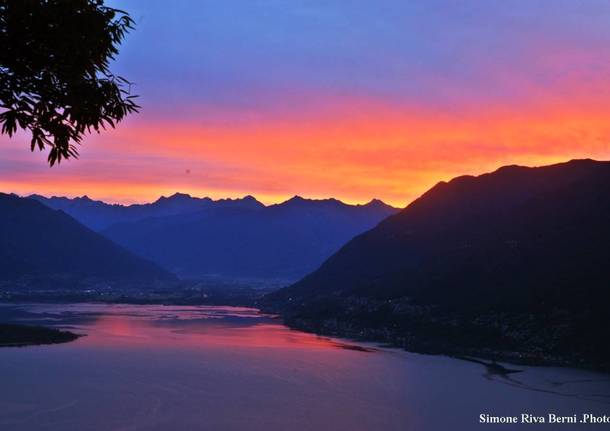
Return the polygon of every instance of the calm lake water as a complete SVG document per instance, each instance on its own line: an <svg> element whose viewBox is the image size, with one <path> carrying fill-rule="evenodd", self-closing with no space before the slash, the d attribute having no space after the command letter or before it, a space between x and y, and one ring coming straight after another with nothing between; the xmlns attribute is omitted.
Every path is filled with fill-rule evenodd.
<svg viewBox="0 0 610 431"><path fill-rule="evenodd" d="M541 429L532 425L479 425L479 414L510 415L555 413L565 415L588 413L610 415L610 376L581 370L510 366L524 371L508 378L492 374L483 365L444 357L412 354L403 351L321 337L289 329L270 316L261 316L253 309L228 307L144 306L85 304L55 305L28 304L24 305L0 305L0 320L54 325L87 335L69 344L0 349L0 431L36 430L180 430L410 430ZM542 429L607 429L608 425L546 425Z"/></svg>

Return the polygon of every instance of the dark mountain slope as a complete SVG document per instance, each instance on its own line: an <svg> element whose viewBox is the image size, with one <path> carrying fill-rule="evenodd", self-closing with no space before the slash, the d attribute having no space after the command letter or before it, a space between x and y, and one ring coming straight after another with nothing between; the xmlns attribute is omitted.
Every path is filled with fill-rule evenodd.
<svg viewBox="0 0 610 431"><path fill-rule="evenodd" d="M343 244L357 234L371 228L381 220L398 210L377 201L364 205L348 205L334 199L322 200L311 200L295 197L283 203L266 207L214 207L201 212L165 217L152 218L131 223L121 223L103 231L105 235L134 252L156 262L179 275L187 277L218 276L230 278L297 279L316 268Z"/></svg>
<svg viewBox="0 0 610 431"><path fill-rule="evenodd" d="M509 166L479 177L459 177L447 183L440 183L399 213L385 220L374 229L355 238L329 259L316 271L299 282L268 297L266 302L294 319L322 322L332 319L335 325L356 328L372 328L426 349L449 349L470 344L472 348L514 349L524 354L569 354L610 362L609 348L599 341L609 335L610 319L606 310L610 299L610 223L610 163L587 160L579 160L540 168Z"/></svg>
<svg viewBox="0 0 610 431"><path fill-rule="evenodd" d="M60 211L53 210L34 200L0 193L0 281L6 282L10 281L48 283L47 287L59 286L59 280L63 280L61 287L85 284L91 282L105 282L148 283L156 281L174 281L174 276L150 262L138 257L107 239L83 226L71 217Z"/></svg>

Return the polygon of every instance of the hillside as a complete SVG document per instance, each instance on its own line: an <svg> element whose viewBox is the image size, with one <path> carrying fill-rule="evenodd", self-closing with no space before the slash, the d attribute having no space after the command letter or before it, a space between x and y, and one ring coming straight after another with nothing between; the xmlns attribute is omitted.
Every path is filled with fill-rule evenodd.
<svg viewBox="0 0 610 431"><path fill-rule="evenodd" d="M18 285L37 286L49 288L60 287L83 287L98 283L117 283L142 285L176 280L174 276L151 262L136 256L118 245L85 227L63 212L51 209L34 200L0 193L0 283L13 286Z"/></svg>
<svg viewBox="0 0 610 431"><path fill-rule="evenodd" d="M602 340L608 339L610 324L607 309L610 298L610 274L607 265L610 260L610 163L576 159L567 163L537 168L509 166L479 177L466 176L438 184L400 212L349 242L318 269L295 284L267 297L266 306L283 312L289 321L301 326L388 339L418 350L466 352L488 351L519 358L576 362L610 363L610 349Z"/></svg>

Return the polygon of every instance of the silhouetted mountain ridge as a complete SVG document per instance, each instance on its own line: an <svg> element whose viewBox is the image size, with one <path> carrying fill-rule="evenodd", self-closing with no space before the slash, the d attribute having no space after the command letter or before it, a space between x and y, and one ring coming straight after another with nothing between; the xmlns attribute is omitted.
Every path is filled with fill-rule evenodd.
<svg viewBox="0 0 610 431"><path fill-rule="evenodd" d="M0 283L10 281L29 285L33 282L48 288L82 286L92 283L103 283L107 282L137 284L149 284L175 280L174 276L153 263L136 256L108 239L83 226L63 211L51 209L34 200L0 193Z"/></svg>
<svg viewBox="0 0 610 431"><path fill-rule="evenodd" d="M97 200L93 200L86 196L73 198L59 197L54 196L49 198L39 195L29 196L52 208L62 210L75 218L88 227L99 231L117 223L141 220L152 217L159 217L192 213L215 207L259 208L265 206L250 195L240 199L222 199L215 201L208 197L198 198L182 193L176 193L167 197L163 196L151 203L126 205L112 204Z"/></svg>
<svg viewBox="0 0 610 431"><path fill-rule="evenodd" d="M171 271L184 277L218 276L231 278L286 279L297 279L315 268L350 238L374 226L380 221L398 210L381 203L370 205L349 205L335 199L313 200L296 196L282 203L267 206L259 205L216 205L197 212L149 218L127 223L118 223L104 230L103 234L136 253L154 261Z"/></svg>
<svg viewBox="0 0 610 431"><path fill-rule="evenodd" d="M458 177L448 182L439 183L403 210L381 222L377 227L356 237L345 245L317 270L293 285L269 296L265 301L293 320L391 334L403 343L430 349L448 350L454 345L474 343L476 347L521 349L526 354L576 354L580 359L609 360L609 349L600 340L607 338L610 321L606 310L610 299L610 273L607 268L610 256L610 163L575 159L566 163L536 168L507 166L489 174Z"/></svg>

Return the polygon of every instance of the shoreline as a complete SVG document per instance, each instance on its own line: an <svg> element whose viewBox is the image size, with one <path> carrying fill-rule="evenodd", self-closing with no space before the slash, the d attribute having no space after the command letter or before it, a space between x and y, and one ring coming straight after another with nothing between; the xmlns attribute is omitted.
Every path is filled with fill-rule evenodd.
<svg viewBox="0 0 610 431"><path fill-rule="evenodd" d="M387 330L362 327L358 328L342 329L334 321L332 330L322 321L287 318L280 313L276 314L282 319L283 324L290 328L323 336L333 337L362 342L377 343L383 346L401 349L411 353L433 355L440 355L466 361L478 363L486 367L490 373L495 374L506 375L522 371L506 367L498 362L511 366L550 367L572 368L602 373L610 375L610 364L599 364L585 359L566 356L542 354L535 355L527 352L507 351L485 347L475 348L462 348L458 346L449 346L429 340L422 342L421 338L413 334L399 335Z"/></svg>
<svg viewBox="0 0 610 431"><path fill-rule="evenodd" d="M462 347L450 344L445 340L436 340L414 332L400 332L395 328L356 326L354 324L330 319L317 320L313 319L293 318L284 314L280 310L267 308L256 303L242 304L238 305L257 309L259 313L273 315L289 328L319 335L346 339L354 341L374 343L419 354L442 355L472 362L478 362L487 367L492 367L494 373L507 374L514 371L506 367L506 372L502 371L503 366L496 362L519 366L538 366L574 368L610 374L610 363L599 363L580 356L573 356L514 350L509 351L490 347ZM84 335L47 327L9 324L0 324L0 347L21 347L34 345L57 344L73 341ZM39 333L28 339L3 342L2 333L3 326L11 326L30 329ZM134 300L130 301L62 301L58 299L52 303L86 303L150 305L150 302ZM184 303L180 301L160 301L155 303L159 305L174 305L237 306L237 304ZM16 305L26 303L25 301L2 301L3 303ZM482 361L492 361L487 363Z"/></svg>

